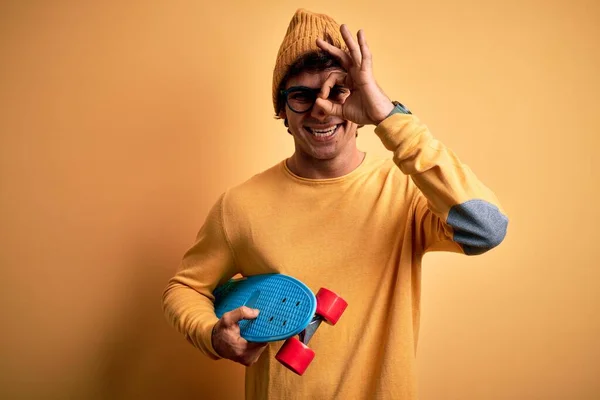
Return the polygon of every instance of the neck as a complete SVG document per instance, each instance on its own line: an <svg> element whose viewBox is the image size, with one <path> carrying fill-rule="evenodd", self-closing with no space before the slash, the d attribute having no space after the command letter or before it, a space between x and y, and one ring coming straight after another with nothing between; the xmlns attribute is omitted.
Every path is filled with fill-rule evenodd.
<svg viewBox="0 0 600 400"><path fill-rule="evenodd" d="M344 156L340 155L331 159L323 160L313 158L297 151L287 160L287 166L295 175L309 179L327 179L340 177L350 173L358 167L364 159L365 154L356 148L349 154Z"/></svg>

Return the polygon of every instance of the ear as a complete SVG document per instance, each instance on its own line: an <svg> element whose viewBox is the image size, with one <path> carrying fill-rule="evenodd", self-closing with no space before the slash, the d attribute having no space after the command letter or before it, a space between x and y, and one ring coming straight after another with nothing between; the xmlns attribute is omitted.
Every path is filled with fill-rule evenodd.
<svg viewBox="0 0 600 400"><path fill-rule="evenodd" d="M286 119L287 115L286 114L285 107L283 107L280 111L278 115L280 119Z"/></svg>

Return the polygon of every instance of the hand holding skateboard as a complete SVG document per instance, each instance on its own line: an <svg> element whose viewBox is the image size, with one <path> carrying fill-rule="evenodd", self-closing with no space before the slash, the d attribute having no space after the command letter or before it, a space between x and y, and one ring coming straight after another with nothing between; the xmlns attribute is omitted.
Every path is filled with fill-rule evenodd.
<svg viewBox="0 0 600 400"><path fill-rule="evenodd" d="M258 310L253 309L243 306L224 314L214 327L212 335L212 342L214 350L222 357L234 361L246 366L249 366L256 362L268 343L249 342L240 336L239 320L250 320L256 318L259 314Z"/></svg>
<svg viewBox="0 0 600 400"><path fill-rule="evenodd" d="M305 284L294 278L281 274L266 274L231 280L214 291L215 301L215 313L220 319L213 331L213 347L222 356L249 366L256 361L269 341L287 340L274 357L286 367L301 376L316 355L307 345L323 320L330 325L335 325L348 305L343 299L331 291L321 287L316 296ZM261 310L257 316L251 309Z"/></svg>

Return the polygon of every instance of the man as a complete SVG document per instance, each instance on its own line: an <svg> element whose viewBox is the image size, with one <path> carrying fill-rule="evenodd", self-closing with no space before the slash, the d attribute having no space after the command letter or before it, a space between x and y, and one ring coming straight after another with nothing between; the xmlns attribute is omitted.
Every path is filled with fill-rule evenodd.
<svg viewBox="0 0 600 400"><path fill-rule="evenodd" d="M426 127L402 105L389 99L376 83L372 70L372 58L363 32L359 30L356 41L347 28L327 16L299 9L292 18L277 57L273 81L273 102L277 116L283 119L296 144L293 156L224 193L210 211L196 241L184 257L180 269L164 292L164 308L169 321L195 346L213 359L226 358L246 365L246 397L250 399L412 399L417 397L415 355L419 330L421 259L426 251L451 251L471 255L484 253L503 241L508 221L492 192L445 146L433 138ZM238 320L257 318L258 311L244 307L225 314L219 321L214 312L212 290L238 273L246 276L276 272L295 276L315 291L324 286L340 294L350 304L335 328L322 327L309 343L317 356L301 378L283 367L273 358L282 343L261 344L249 343L239 336ZM371 124L384 146L392 152L392 160L379 160L356 149L357 128Z"/></svg>

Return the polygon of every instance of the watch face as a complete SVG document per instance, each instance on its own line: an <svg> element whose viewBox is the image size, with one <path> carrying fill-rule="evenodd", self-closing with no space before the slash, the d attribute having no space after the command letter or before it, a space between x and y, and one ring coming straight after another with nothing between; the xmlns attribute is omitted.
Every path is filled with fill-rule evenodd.
<svg viewBox="0 0 600 400"><path fill-rule="evenodd" d="M396 107L397 111L403 113L408 114L412 114L412 112L400 102L394 101L393 103Z"/></svg>

